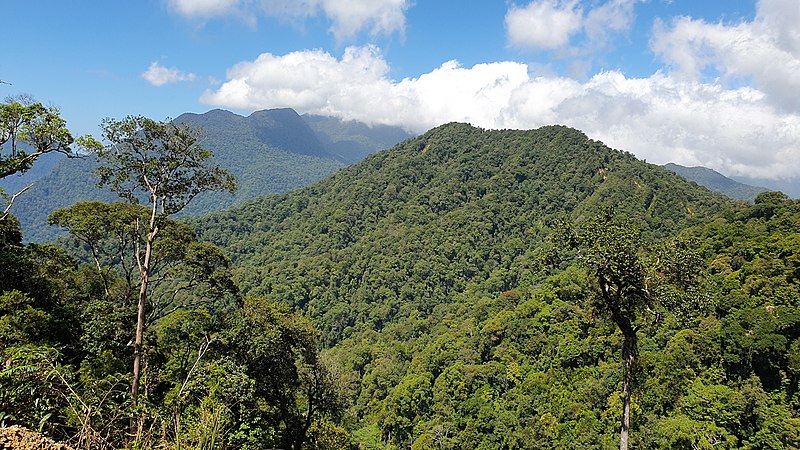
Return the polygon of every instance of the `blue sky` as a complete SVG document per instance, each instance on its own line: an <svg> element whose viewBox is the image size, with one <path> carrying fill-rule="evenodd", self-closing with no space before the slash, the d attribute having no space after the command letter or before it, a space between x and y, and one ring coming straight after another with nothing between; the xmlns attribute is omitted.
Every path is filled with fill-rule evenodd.
<svg viewBox="0 0 800 450"><path fill-rule="evenodd" d="M533 128L555 122L579 128L594 138L655 163L673 162L710 167L728 175L786 179L800 178L800 14L798 0L517 0L513 1L399 0L240 0L30 1L3 4L5 56L0 67L1 95L27 94L59 107L75 134L95 133L102 118L141 114L160 119L219 107L244 114L263 108L291 107L295 110L400 126L418 133L448 121L463 121L487 128Z"/></svg>

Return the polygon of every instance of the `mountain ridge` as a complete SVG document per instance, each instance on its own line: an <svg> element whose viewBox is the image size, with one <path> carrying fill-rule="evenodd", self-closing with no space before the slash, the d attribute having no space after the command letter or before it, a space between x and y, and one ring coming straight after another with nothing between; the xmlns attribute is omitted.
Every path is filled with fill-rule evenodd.
<svg viewBox="0 0 800 450"><path fill-rule="evenodd" d="M346 158L328 151L322 141L333 142L338 138L327 136L325 127L314 129L294 110L287 108L257 111L246 117L226 110L216 109L201 114L186 113L176 117L175 122L187 122L204 129L202 145L215 153L214 162L238 177L239 188L235 194L221 193L202 193L183 211L182 215L194 215L216 211L260 195L278 193L307 185L332 173L344 166ZM77 159L64 159L57 161L47 173L36 173L35 184L26 194L18 199L12 211L21 221L26 241L40 242L54 238L60 231L47 225L47 215L56 209L68 206L80 200L116 201L117 196L109 191L96 188L96 179L92 172L96 164L95 158L89 157ZM355 133L360 142L355 154L373 152L385 146L385 140L375 139L381 133L360 135ZM5 180L0 186L16 186L21 180ZM329 119L330 124L339 119Z"/></svg>
<svg viewBox="0 0 800 450"><path fill-rule="evenodd" d="M252 145L256 143L284 150L292 153L329 159L336 159L335 155L328 153L323 147L315 133L295 110L287 107L256 111L247 116L243 116L226 110L216 109L202 114L184 113L173 120L177 123L185 122L204 128L213 127L213 134L221 134L231 139L239 139ZM218 136L206 136L215 140Z"/></svg>
<svg viewBox="0 0 800 450"><path fill-rule="evenodd" d="M669 163L662 166L672 171L713 191L721 193L733 199L742 200L752 203L758 194L769 191L767 187L754 186L739 182L731 178L727 177L716 171L702 166L688 167L673 163Z"/></svg>

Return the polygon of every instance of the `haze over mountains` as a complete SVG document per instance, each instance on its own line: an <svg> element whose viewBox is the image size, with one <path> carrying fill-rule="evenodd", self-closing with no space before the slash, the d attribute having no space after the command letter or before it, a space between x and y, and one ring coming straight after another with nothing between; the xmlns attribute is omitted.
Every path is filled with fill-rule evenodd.
<svg viewBox="0 0 800 450"><path fill-rule="evenodd" d="M291 109L277 109L258 111L246 117L227 111L217 109L201 114L185 113L173 120L201 127L204 131L204 146L214 151L216 163L230 171L237 179L239 187L235 194L205 193L198 196L182 214L193 215L217 211L260 195L283 192L312 183L369 154L411 137L401 128L383 126L370 127L363 124L320 116L301 116ZM117 201L116 194L96 188L95 162L92 158L68 159L55 155L48 155L25 176L4 178L2 186L14 192L26 184L35 181L34 185L14 206L13 212L21 220L26 240L37 242L53 238L59 230L46 224L48 214L56 209L68 206L80 200L94 199L106 201Z"/></svg>

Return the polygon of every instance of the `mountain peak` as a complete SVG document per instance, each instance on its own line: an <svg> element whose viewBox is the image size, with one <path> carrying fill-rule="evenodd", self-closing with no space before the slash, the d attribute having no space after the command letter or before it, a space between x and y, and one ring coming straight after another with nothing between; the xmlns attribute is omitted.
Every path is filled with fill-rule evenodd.
<svg viewBox="0 0 800 450"><path fill-rule="evenodd" d="M277 148L281 148L300 155L313 156L329 159L338 159L326 151L314 132L295 110L288 108L280 108L256 111L249 115L246 120L256 137L266 144Z"/></svg>

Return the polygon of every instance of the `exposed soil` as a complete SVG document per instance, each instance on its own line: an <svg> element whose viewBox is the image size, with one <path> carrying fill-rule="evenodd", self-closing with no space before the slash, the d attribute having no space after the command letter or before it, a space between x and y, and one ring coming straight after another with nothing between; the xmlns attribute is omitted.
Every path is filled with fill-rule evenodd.
<svg viewBox="0 0 800 450"><path fill-rule="evenodd" d="M27 429L19 426L14 426L6 428L0 428L0 450L72 450L72 448L63 444L57 443L39 433Z"/></svg>

